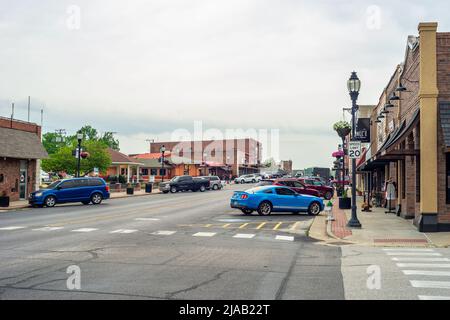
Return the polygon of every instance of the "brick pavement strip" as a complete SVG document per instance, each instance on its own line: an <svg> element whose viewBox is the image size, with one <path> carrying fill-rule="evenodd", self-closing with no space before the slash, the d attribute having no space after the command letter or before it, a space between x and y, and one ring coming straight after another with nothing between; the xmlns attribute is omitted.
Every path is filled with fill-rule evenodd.
<svg viewBox="0 0 450 320"><path fill-rule="evenodd" d="M344 210L340 209L339 210L339 205L335 204L332 209L332 212L335 220L333 222L332 220L332 225L331 229L333 234L337 237L341 239L345 239L344 238L352 235L352 231L351 230L347 228L347 219Z"/></svg>

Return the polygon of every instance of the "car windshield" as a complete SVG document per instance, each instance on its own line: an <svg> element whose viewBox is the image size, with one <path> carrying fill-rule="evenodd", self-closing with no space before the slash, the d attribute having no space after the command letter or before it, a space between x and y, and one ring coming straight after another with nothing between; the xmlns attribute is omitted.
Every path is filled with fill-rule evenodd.
<svg viewBox="0 0 450 320"><path fill-rule="evenodd" d="M169 181L173 182L177 181L179 179L178 175L177 177L174 177Z"/></svg>
<svg viewBox="0 0 450 320"><path fill-rule="evenodd" d="M254 187L256 188L252 188L248 190L245 191L248 193L256 193L269 189L265 187Z"/></svg>
<svg viewBox="0 0 450 320"><path fill-rule="evenodd" d="M58 180L54 182L47 186L45 189L54 189L61 181L62 180Z"/></svg>

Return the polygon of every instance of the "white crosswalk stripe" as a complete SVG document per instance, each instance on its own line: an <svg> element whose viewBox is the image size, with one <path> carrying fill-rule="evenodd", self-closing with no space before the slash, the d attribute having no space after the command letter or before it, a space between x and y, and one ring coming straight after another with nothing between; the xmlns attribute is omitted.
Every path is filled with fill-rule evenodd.
<svg viewBox="0 0 450 320"><path fill-rule="evenodd" d="M15 230L24 229L27 227L21 226L11 226L9 227L4 227L0 228L0 231L10 231Z"/></svg>
<svg viewBox="0 0 450 320"><path fill-rule="evenodd" d="M32 229L34 231L42 231L47 232L61 230L65 228L63 227L47 227L49 226L40 228Z"/></svg>
<svg viewBox="0 0 450 320"><path fill-rule="evenodd" d="M161 219L155 218L137 218L133 220L137 221L158 221Z"/></svg>
<svg viewBox="0 0 450 320"><path fill-rule="evenodd" d="M391 258L392 261L396 261L401 262L399 261L408 262L406 261L412 262L410 261L419 262L450 262L450 259L448 258L415 258L407 257L404 257L400 258Z"/></svg>
<svg viewBox="0 0 450 320"><path fill-rule="evenodd" d="M197 237L212 237L216 235L216 233L210 232L200 232L196 233L192 236Z"/></svg>
<svg viewBox="0 0 450 320"><path fill-rule="evenodd" d="M79 228L81 229L75 229L71 231L73 232L90 232L98 230L97 228Z"/></svg>
<svg viewBox="0 0 450 320"><path fill-rule="evenodd" d="M418 288L424 288L443 289L450 289L450 281L427 281L411 280L410 282L413 287Z"/></svg>
<svg viewBox="0 0 450 320"><path fill-rule="evenodd" d="M171 231L161 230L163 231L158 231L151 233L154 235L166 235L166 236L175 234L177 232L175 231Z"/></svg>
<svg viewBox="0 0 450 320"><path fill-rule="evenodd" d="M388 252L434 252L434 250L432 249L414 248L415 249L407 248L384 248L383 251Z"/></svg>
<svg viewBox="0 0 450 320"><path fill-rule="evenodd" d="M294 241L294 237L292 236L285 236L277 235L275 239L277 240L288 241Z"/></svg>
<svg viewBox="0 0 450 320"><path fill-rule="evenodd" d="M450 268L450 264L442 264L424 263L397 263L397 266L400 268Z"/></svg>
<svg viewBox="0 0 450 320"><path fill-rule="evenodd" d="M134 233L138 231L139 230L125 229L120 229L112 231L109 233L113 234L117 233L126 234Z"/></svg>
<svg viewBox="0 0 450 320"><path fill-rule="evenodd" d="M237 234L232 237L234 238L247 239L251 239L255 237L255 234Z"/></svg>
<svg viewBox="0 0 450 320"><path fill-rule="evenodd" d="M440 253L432 252L387 252L387 255L392 256L441 256L441 254Z"/></svg>
<svg viewBox="0 0 450 320"><path fill-rule="evenodd" d="M418 296L420 300L450 300L450 296L430 296L424 295L420 295Z"/></svg>
<svg viewBox="0 0 450 320"><path fill-rule="evenodd" d="M402 272L406 275L418 275L429 276L433 276L450 277L450 271L437 271L419 270L402 270Z"/></svg>

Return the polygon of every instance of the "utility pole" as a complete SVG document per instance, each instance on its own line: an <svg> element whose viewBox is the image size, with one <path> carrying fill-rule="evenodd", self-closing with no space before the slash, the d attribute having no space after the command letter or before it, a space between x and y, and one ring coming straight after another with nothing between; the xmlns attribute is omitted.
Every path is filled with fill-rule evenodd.
<svg viewBox="0 0 450 320"><path fill-rule="evenodd" d="M11 127L12 129L13 125L14 113L14 106L15 108L14 103L13 101L12 105L11 120L10 128Z"/></svg>
<svg viewBox="0 0 450 320"><path fill-rule="evenodd" d="M29 95L28 97L28 122L30 122L30 99L31 99Z"/></svg>

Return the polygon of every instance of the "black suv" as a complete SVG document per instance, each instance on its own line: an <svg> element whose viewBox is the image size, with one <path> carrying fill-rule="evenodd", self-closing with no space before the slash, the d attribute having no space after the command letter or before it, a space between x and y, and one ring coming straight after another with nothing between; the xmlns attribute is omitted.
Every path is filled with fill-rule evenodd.
<svg viewBox="0 0 450 320"><path fill-rule="evenodd" d="M171 192L175 193L179 191L188 191L190 190L194 192L198 191L203 192L209 187L209 181L205 179L199 177L185 176L176 176L169 181L160 183L159 190L165 193Z"/></svg>

